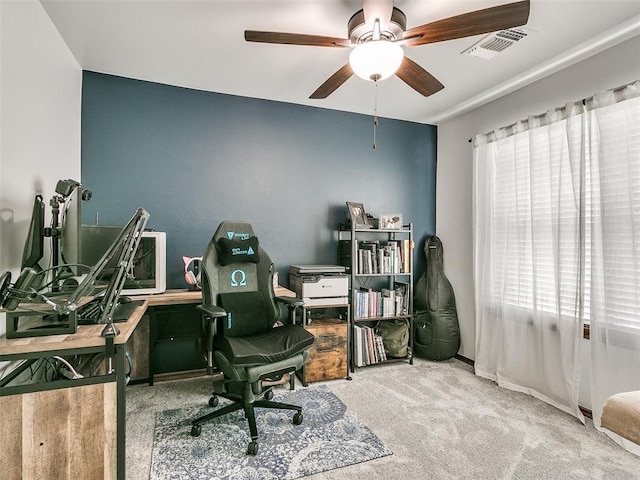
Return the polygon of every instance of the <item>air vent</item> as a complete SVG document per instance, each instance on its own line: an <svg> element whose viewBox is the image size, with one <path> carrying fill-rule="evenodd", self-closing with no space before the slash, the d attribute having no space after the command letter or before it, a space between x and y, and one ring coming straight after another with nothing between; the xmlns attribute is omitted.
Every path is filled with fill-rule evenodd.
<svg viewBox="0 0 640 480"><path fill-rule="evenodd" d="M503 30L488 34L469 48L462 52L463 55L467 55L477 57L488 59L492 58L512 45L532 33L532 31L524 28L512 28L514 29Z"/></svg>

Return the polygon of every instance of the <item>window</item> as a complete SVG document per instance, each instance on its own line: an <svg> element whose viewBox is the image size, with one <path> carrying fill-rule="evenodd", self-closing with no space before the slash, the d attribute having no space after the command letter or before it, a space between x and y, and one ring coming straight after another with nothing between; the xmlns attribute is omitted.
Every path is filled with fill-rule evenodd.
<svg viewBox="0 0 640 480"><path fill-rule="evenodd" d="M640 98L636 98L606 106L591 112L590 139L590 184L593 190L590 206L592 218L593 232L594 284L594 295L599 295L598 302L606 302L607 323L625 327L640 328L640 282Z"/></svg>
<svg viewBox="0 0 640 480"><path fill-rule="evenodd" d="M531 125L532 119L520 132L500 138L491 146L492 152L486 160L492 162L491 195L491 286L488 292L494 305L574 318L581 307L584 322L591 320L592 288L599 302L606 302L607 322L624 327L640 328L639 284L640 268L640 97L607 106L536 126ZM635 102L638 106L630 109L627 102Z"/></svg>
<svg viewBox="0 0 640 480"><path fill-rule="evenodd" d="M556 315L558 311L565 315L575 316L579 283L585 272L583 259L584 243L580 241L580 231L584 226L584 220L581 216L581 206L584 201L583 169L581 165L573 165L569 160L569 151L581 137L583 128L582 118L575 118L570 123L567 119L515 134L498 143L495 157L494 216L494 238L495 246L492 263L495 270L494 301L508 306Z"/></svg>

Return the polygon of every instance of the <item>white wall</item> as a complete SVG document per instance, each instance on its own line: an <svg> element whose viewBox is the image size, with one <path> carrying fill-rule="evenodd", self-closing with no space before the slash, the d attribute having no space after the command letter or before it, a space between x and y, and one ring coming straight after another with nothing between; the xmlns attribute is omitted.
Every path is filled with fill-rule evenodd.
<svg viewBox="0 0 640 480"><path fill-rule="evenodd" d="M40 3L35 0L0 0L0 272L11 271L14 281L19 271L22 253L35 194L42 194L46 204L54 193L57 180L67 178L80 180L80 128L82 71ZM0 335L5 332L5 317L0 313ZM46 211L46 222L50 220L50 212Z"/></svg>
<svg viewBox="0 0 640 480"><path fill-rule="evenodd" d="M640 36L636 36L605 51L470 112L440 124L438 132L438 150L436 216L436 230L443 243L444 251L445 273L454 287L462 339L460 354L468 358L475 359L475 314L474 310L472 226L472 147L468 140L476 134L487 132L571 101L579 100L601 91L623 85L640 78L640 63L637 58L640 47ZM588 388L584 386L580 396L582 405L590 407ZM583 369L582 378L588 379L588 370ZM583 358L588 360L588 349L584 348Z"/></svg>

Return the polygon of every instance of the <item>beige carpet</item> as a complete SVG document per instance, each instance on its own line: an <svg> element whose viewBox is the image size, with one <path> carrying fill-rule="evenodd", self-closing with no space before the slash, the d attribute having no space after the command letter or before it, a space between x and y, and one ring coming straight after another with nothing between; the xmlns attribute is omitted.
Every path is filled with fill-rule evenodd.
<svg viewBox="0 0 640 480"><path fill-rule="evenodd" d="M358 369L351 380L335 380L325 383L394 453L390 456L308 477L313 480L328 479L342 480L485 479L640 479L640 459L622 449L603 434L596 431L590 421L584 426L574 418L529 396L499 388L493 382L474 376L471 367L455 359L439 363L416 359L414 365L404 363L390 364ZM149 479L155 414L166 409L203 405L210 395L210 383L207 377L169 382L158 383L153 387L139 385L127 387L127 480Z"/></svg>

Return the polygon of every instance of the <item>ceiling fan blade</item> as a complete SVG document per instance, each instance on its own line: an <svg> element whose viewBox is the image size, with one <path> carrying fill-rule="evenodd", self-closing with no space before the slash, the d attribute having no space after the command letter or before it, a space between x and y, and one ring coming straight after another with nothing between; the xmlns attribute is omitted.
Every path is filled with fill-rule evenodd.
<svg viewBox="0 0 640 480"><path fill-rule="evenodd" d="M257 31L251 30L245 30L244 35L246 41L253 42L277 44L282 44L331 47L346 47L350 44L350 40L341 38L314 35L290 33Z"/></svg>
<svg viewBox="0 0 640 480"><path fill-rule="evenodd" d="M437 79L412 60L405 56L401 65L396 74L403 81L419 93L426 97L431 95L443 89L444 87Z"/></svg>
<svg viewBox="0 0 640 480"><path fill-rule="evenodd" d="M379 20L381 31L385 31L387 28L392 16L393 6L393 0L363 0L363 8L365 23L372 29L376 19Z"/></svg>
<svg viewBox="0 0 640 480"><path fill-rule="evenodd" d="M354 74L349 63L347 63L330 77L308 98L313 99L322 99L326 98L350 78Z"/></svg>
<svg viewBox="0 0 640 480"><path fill-rule="evenodd" d="M407 30L403 36L410 39L405 45L414 46L444 41L507 29L527 24L530 10L530 1L526 0L470 12L440 20ZM418 37L413 39L410 37Z"/></svg>

